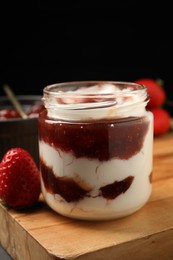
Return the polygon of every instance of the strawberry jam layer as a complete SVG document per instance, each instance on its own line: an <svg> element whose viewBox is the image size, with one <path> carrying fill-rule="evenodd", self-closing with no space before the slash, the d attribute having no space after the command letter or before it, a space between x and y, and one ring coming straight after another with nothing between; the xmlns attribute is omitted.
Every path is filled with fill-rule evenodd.
<svg viewBox="0 0 173 260"><path fill-rule="evenodd" d="M149 120L145 117L130 117L121 119L94 121L93 120L84 122L73 122L61 121L48 118L45 111L44 111L39 119L39 137L40 141L43 141L58 150L59 149L65 152L72 152L75 157L78 158L98 159L100 161L107 161L113 158L125 159L126 160L130 158L136 154L142 149L145 138L149 125Z"/></svg>
<svg viewBox="0 0 173 260"><path fill-rule="evenodd" d="M67 202L76 202L85 198L86 197L92 197L92 187L87 186L83 182L83 185L74 178L70 177L64 177L56 176L51 168L45 165L45 164L41 159L41 164L40 164L42 176L42 178L45 188L49 193L54 194L58 194ZM93 198L99 197L102 197L106 199L112 200L116 198L118 196L124 193L128 190L132 183L134 178L134 176L129 176L120 181L114 181L114 182L104 186L100 187L98 191L98 195Z"/></svg>

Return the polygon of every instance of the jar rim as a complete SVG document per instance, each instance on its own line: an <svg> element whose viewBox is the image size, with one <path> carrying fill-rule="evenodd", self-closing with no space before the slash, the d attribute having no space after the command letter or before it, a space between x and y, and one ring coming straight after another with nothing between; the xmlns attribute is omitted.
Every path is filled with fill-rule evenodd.
<svg viewBox="0 0 173 260"><path fill-rule="evenodd" d="M44 87L43 92L45 94L56 96L63 96L70 95L73 93L68 91L72 89L75 90L76 90L80 88L80 87L84 87L89 88L89 87L97 85L97 86L101 86L105 84L109 84L112 85L117 86L121 89L118 91L117 89L116 93L121 92L122 89L127 88L125 89L131 88L130 91L131 93L143 90L147 90L145 86L144 85L133 82L127 81L121 81L95 80L87 80L85 81L73 81L50 84ZM87 95L97 96L98 94L99 93L89 93L91 92L85 93L76 93L75 91L75 95L80 96L89 96ZM114 93L107 93L105 94L99 94L99 97L101 95L114 95Z"/></svg>
<svg viewBox="0 0 173 260"><path fill-rule="evenodd" d="M148 102L149 98L146 87L140 84L132 82L120 81L72 81L68 82L58 83L46 86L43 91L44 93L43 99L46 108L63 109L87 109L111 107L116 105L116 107L121 107L122 103L131 103ZM138 98L135 97L138 96Z"/></svg>
<svg viewBox="0 0 173 260"><path fill-rule="evenodd" d="M113 117L122 116L122 113L127 116L127 112L122 112L125 110L133 110L132 115L138 115L144 113L144 109L149 100L149 98L146 87L137 83L132 82L118 81L75 81L69 82L60 83L49 85L44 88L44 94L43 99L45 107L48 111L48 115L51 117L57 117L61 118L78 120L78 119L86 117L89 118L93 117L94 112L97 118L104 117ZM135 111L139 110L140 113Z"/></svg>

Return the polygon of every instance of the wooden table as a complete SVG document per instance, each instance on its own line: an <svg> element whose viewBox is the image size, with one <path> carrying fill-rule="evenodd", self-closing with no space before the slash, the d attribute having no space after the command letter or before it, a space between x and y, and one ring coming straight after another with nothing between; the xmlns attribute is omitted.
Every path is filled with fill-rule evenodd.
<svg viewBox="0 0 173 260"><path fill-rule="evenodd" d="M55 213L41 200L38 206L31 211L19 212L0 206L0 243L15 260L44 260L67 259L89 260L96 259L102 260L115 259L123 260L130 259L136 260L141 259L152 260L173 259L173 131L155 139L154 144L153 192L148 203L142 209L130 216L120 219L112 221L96 222L79 221L66 218Z"/></svg>

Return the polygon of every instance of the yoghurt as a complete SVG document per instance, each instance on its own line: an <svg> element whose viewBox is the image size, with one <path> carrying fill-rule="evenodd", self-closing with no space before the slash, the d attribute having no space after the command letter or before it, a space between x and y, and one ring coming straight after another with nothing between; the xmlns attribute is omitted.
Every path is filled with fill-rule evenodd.
<svg viewBox="0 0 173 260"><path fill-rule="evenodd" d="M146 105L148 101L148 96L145 87L134 83L122 82L74 82L51 85L45 88L43 98L46 109L39 116L39 141L40 161L42 192L46 202L52 209L61 214L73 218L86 219L90 220L113 219L125 216L131 214L141 208L148 200L151 194L152 188L151 178L152 172L153 119L152 113L146 110Z"/></svg>

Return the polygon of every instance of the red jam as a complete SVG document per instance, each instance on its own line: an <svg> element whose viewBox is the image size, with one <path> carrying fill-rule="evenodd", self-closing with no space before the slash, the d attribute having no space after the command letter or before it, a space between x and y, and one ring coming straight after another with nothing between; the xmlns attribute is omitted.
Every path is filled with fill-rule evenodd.
<svg viewBox="0 0 173 260"><path fill-rule="evenodd" d="M106 161L112 158L127 159L131 157L140 151L143 145L144 139L148 129L149 123L146 117L137 118L128 118L112 120L91 121L87 122L65 122L57 120L49 119L46 115L46 111L44 111L39 119L39 127L40 139L57 149L60 149L66 152L72 152L76 158L84 157L92 159L97 159L101 161Z"/></svg>

